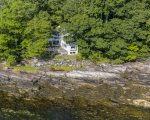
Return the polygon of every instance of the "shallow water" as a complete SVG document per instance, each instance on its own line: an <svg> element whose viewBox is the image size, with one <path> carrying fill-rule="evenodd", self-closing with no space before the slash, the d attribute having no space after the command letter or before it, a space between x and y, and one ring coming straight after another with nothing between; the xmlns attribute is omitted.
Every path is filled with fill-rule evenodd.
<svg viewBox="0 0 150 120"><path fill-rule="evenodd" d="M115 104L111 105L109 102L104 100L96 103L97 104L92 104L87 101L89 100L79 97L75 97L72 99L65 99L59 98L51 100L47 100L46 98L42 98L26 99L22 97L18 98L11 96L11 97L7 94L1 91L0 94L0 120L150 120L150 109L146 109L132 106Z"/></svg>

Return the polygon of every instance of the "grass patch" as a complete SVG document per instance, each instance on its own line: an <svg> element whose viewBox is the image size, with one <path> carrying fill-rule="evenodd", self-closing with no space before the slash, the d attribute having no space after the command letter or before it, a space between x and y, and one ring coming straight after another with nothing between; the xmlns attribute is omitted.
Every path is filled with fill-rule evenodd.
<svg viewBox="0 0 150 120"><path fill-rule="evenodd" d="M30 66L17 66L13 67L13 71L14 70L18 72L22 72L33 73L37 73L38 71L38 69L34 67Z"/></svg>
<svg viewBox="0 0 150 120"><path fill-rule="evenodd" d="M55 71L70 71L80 69L74 66L64 65L52 65L51 67L50 65L50 70Z"/></svg>
<svg viewBox="0 0 150 120"><path fill-rule="evenodd" d="M63 60L76 60L76 55L56 55L54 58L54 59Z"/></svg>
<svg viewBox="0 0 150 120"><path fill-rule="evenodd" d="M90 60L92 61L96 64L101 64L110 63L112 62L108 59L106 58L102 58L99 60Z"/></svg>
<svg viewBox="0 0 150 120"><path fill-rule="evenodd" d="M54 58L54 59L59 60L75 60L79 61L83 59L80 53L76 54L78 55L56 55Z"/></svg>

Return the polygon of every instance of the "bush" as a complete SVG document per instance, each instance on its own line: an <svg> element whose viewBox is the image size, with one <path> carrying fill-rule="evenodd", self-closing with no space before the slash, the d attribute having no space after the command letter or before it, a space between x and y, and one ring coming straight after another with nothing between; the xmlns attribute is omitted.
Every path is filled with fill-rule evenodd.
<svg viewBox="0 0 150 120"><path fill-rule="evenodd" d="M120 59L117 59L113 61L111 62L115 64L120 64L124 62L124 61Z"/></svg>
<svg viewBox="0 0 150 120"><path fill-rule="evenodd" d="M133 55L133 56L130 55L126 57L126 61L133 61L137 59L137 56Z"/></svg>
<svg viewBox="0 0 150 120"><path fill-rule="evenodd" d="M64 65L52 65L51 67L50 65L50 70L57 71L70 71L78 69L78 68L74 66Z"/></svg>
<svg viewBox="0 0 150 120"><path fill-rule="evenodd" d="M20 72L34 73L38 72L38 69L30 66L17 66L13 67L14 70Z"/></svg>
<svg viewBox="0 0 150 120"><path fill-rule="evenodd" d="M11 55L7 58L6 62L7 66L14 66L16 63L16 57L12 55Z"/></svg>
<svg viewBox="0 0 150 120"><path fill-rule="evenodd" d="M79 52L76 56L76 60L83 60L83 58L81 54Z"/></svg>
<svg viewBox="0 0 150 120"><path fill-rule="evenodd" d="M76 55L56 55L54 58L54 59L59 60L76 60Z"/></svg>
<svg viewBox="0 0 150 120"><path fill-rule="evenodd" d="M102 58L99 60L95 62L98 64L105 63L109 63L110 61L110 59L106 58Z"/></svg>

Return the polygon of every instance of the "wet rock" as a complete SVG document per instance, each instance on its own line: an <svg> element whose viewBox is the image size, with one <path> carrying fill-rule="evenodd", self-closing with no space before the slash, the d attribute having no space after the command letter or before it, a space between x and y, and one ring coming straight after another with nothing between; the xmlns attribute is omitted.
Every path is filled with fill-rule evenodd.
<svg viewBox="0 0 150 120"><path fill-rule="evenodd" d="M133 100L133 104L137 106L146 107L150 108L150 102L147 101L142 99L135 99L137 100Z"/></svg>

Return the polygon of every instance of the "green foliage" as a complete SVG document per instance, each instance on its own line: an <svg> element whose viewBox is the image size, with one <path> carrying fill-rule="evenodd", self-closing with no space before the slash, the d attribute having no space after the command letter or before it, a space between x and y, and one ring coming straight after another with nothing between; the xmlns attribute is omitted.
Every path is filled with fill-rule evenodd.
<svg viewBox="0 0 150 120"><path fill-rule="evenodd" d="M1 0L0 3L0 60L7 60L10 55L14 55L18 62L23 58L29 58L46 56L47 46L48 48L48 43L46 39L50 37L52 31L55 31L58 26L61 26L61 33L70 33L70 36L67 37L67 41L71 41L75 42L79 47L79 52L81 53L82 59L91 59L95 61L100 61L104 60L113 61L120 63L127 61L143 60L150 56L150 18L150 10L149 6L150 4L148 0L94 0L28 0Z"/></svg>
<svg viewBox="0 0 150 120"><path fill-rule="evenodd" d="M50 68L50 70L55 71L70 71L80 69L74 66L64 65L51 65Z"/></svg>
<svg viewBox="0 0 150 120"><path fill-rule="evenodd" d="M57 55L53 57L55 58L53 59L58 60L63 60L61 61L70 60L76 60L77 55Z"/></svg>
<svg viewBox="0 0 150 120"><path fill-rule="evenodd" d="M45 11L37 11L37 7L36 5L31 3L31 2L19 0L5 0L5 3L2 8L0 12L0 54L1 60L6 60L10 66L12 63L12 61L19 61L23 58L41 57L42 56L46 53L48 42L46 39L50 36L51 24L49 17L49 14Z"/></svg>
<svg viewBox="0 0 150 120"><path fill-rule="evenodd" d="M8 66L11 66L15 64L16 62L16 57L12 55L8 55L10 56L6 59L8 60L6 61Z"/></svg>
<svg viewBox="0 0 150 120"><path fill-rule="evenodd" d="M150 56L150 49L149 38L150 24L149 20L150 14L148 11L150 10L147 6L149 3L147 0L143 1L133 1L117 0L111 1L95 0L91 1L87 0L87 1L83 0L79 1L73 0L66 0L66 4L64 5L63 10L65 14L64 16L66 20L62 25L68 33L72 33L73 37L73 41L75 41L79 46L80 52L83 57L93 59L99 60L105 58L109 59L111 61L116 61L120 62L127 61L133 61L138 59L142 59L146 58Z"/></svg>
<svg viewBox="0 0 150 120"><path fill-rule="evenodd" d="M35 57L39 57L45 54L47 49L46 48L48 47L48 43L47 38L51 37L50 36L50 34L51 24L49 20L49 16L47 12L43 11L41 11L35 16L34 17L34 18L27 23L27 26L24 32L26 37L26 38L21 44L25 54L22 55L25 57L30 58Z"/></svg>
<svg viewBox="0 0 150 120"><path fill-rule="evenodd" d="M138 58L134 55L130 55L126 57L126 61L133 61L137 59Z"/></svg>
<svg viewBox="0 0 150 120"><path fill-rule="evenodd" d="M98 61L102 58L100 53L94 51L90 51L93 53L89 56L89 60L90 59L94 61Z"/></svg>
<svg viewBox="0 0 150 120"><path fill-rule="evenodd" d="M115 64L120 64L124 63L124 61L120 59L116 59L111 62Z"/></svg>
<svg viewBox="0 0 150 120"><path fill-rule="evenodd" d="M77 61L82 60L83 60L82 56L79 52L76 56L76 60L79 60Z"/></svg>
<svg viewBox="0 0 150 120"><path fill-rule="evenodd" d="M33 73L37 73L38 71L35 67L27 66L14 66L13 69L18 72L22 72Z"/></svg>

